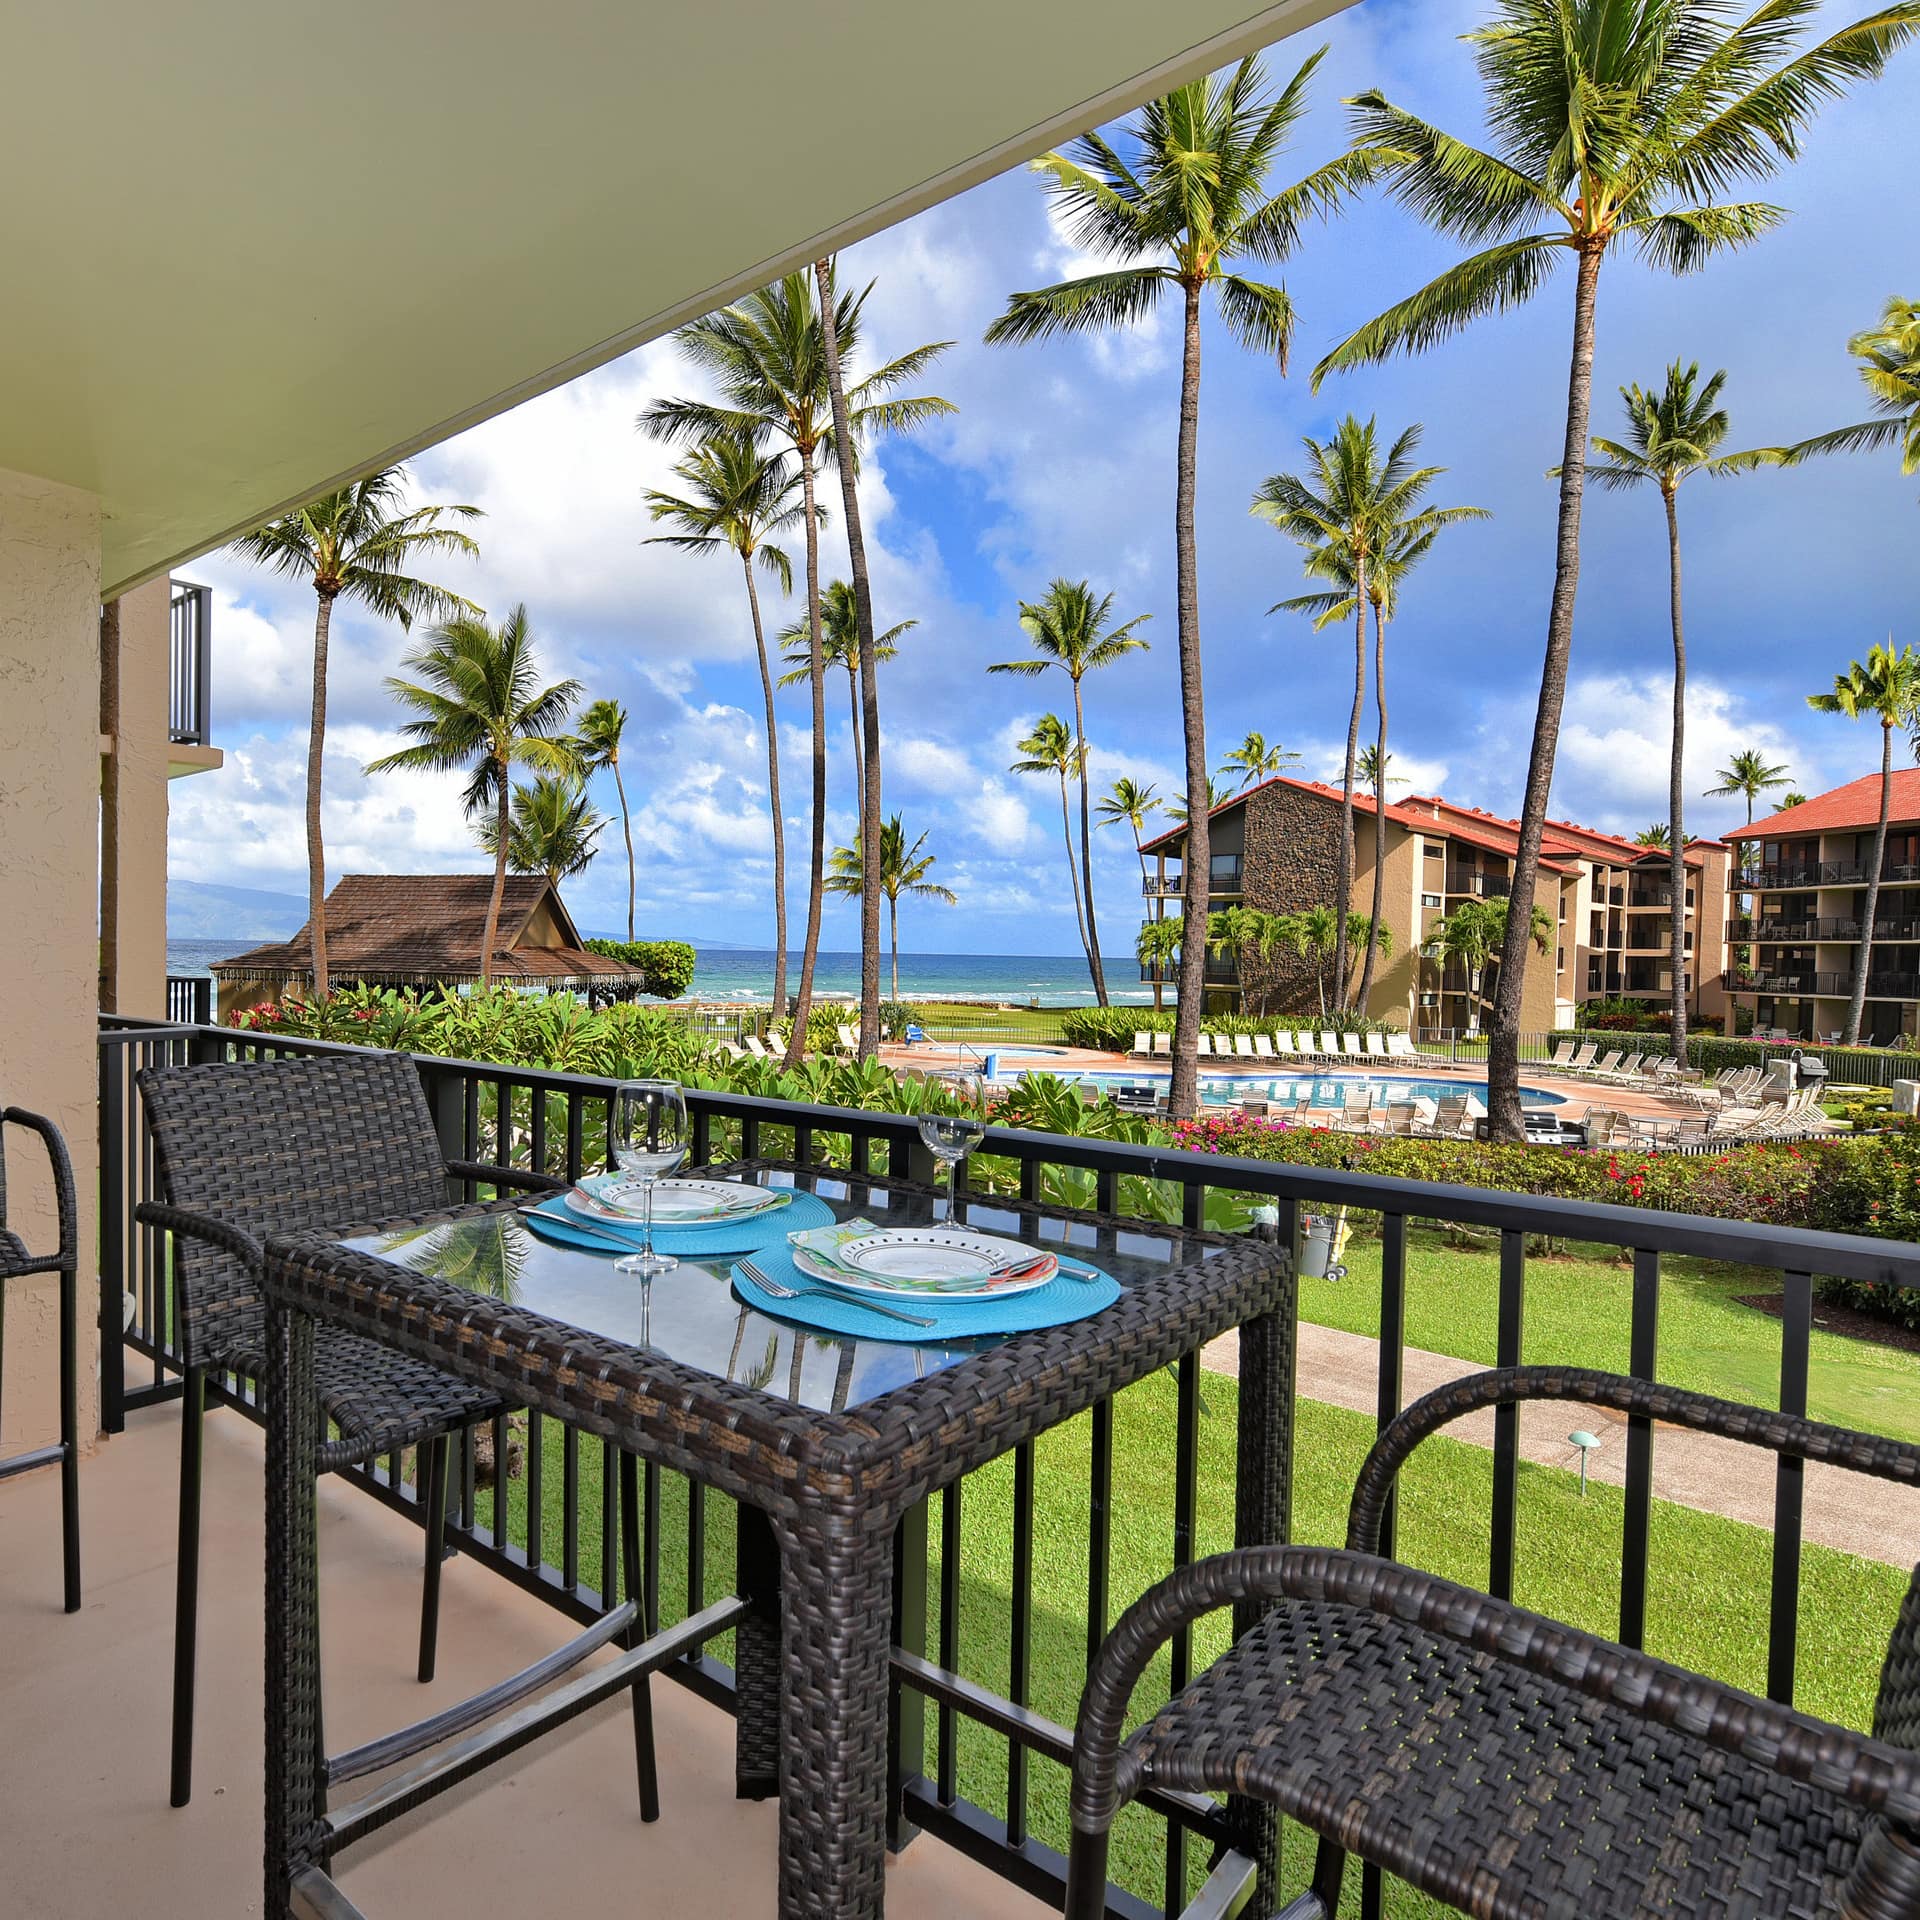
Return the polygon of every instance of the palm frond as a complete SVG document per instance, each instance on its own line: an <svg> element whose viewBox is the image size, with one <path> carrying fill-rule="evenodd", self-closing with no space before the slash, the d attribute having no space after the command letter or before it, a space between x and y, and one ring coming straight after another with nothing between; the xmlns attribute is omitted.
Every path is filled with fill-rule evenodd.
<svg viewBox="0 0 1920 1920"><path fill-rule="evenodd" d="M1266 285L1232 274L1221 274L1214 282L1222 319L1233 336L1247 349L1277 361L1281 374L1287 373L1296 310L1285 288Z"/></svg>
<svg viewBox="0 0 1920 1920"><path fill-rule="evenodd" d="M1091 275L1051 287L1012 295L1004 313L987 328L984 338L988 344L1012 344L1049 339L1057 334L1092 332L1137 324L1153 313L1171 276L1168 269L1154 265Z"/></svg>

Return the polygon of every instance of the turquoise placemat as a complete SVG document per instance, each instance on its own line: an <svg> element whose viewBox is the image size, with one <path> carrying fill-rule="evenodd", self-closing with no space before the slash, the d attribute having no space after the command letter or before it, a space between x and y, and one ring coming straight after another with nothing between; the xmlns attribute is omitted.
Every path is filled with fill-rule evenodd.
<svg viewBox="0 0 1920 1920"><path fill-rule="evenodd" d="M652 1240L657 1251L703 1259L784 1247L787 1232L833 1224L832 1208L815 1196L797 1192L789 1204L748 1219L700 1224L656 1225ZM545 1237L563 1244L617 1257L622 1249L608 1243L600 1229L619 1234L637 1251L642 1241L639 1221L630 1228L597 1220L592 1227L582 1227L562 1196L557 1195L521 1215Z"/></svg>
<svg viewBox="0 0 1920 1920"><path fill-rule="evenodd" d="M930 1345L1067 1324L1096 1314L1119 1298L1121 1288L1110 1276L1082 1261L1074 1264L1094 1277L1079 1281L1063 1272L1047 1285L1021 1294L961 1304L916 1295L886 1302L933 1324L926 1327L913 1326L868 1309L857 1295L836 1290L798 1271L783 1235L778 1244L753 1257L772 1280L801 1289L801 1297L787 1301L766 1293L736 1266L731 1275L737 1297L762 1313L824 1331L860 1338Z"/></svg>

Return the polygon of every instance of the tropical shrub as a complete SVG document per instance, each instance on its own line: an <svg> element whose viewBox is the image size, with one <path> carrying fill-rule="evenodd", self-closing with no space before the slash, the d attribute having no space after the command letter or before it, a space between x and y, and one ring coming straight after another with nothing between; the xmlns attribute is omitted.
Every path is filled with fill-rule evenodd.
<svg viewBox="0 0 1920 1920"><path fill-rule="evenodd" d="M628 942L591 938L586 943L587 950L641 968L644 976L640 990L647 996L662 999L678 999L686 994L694 979L696 960L695 950L687 943L673 940Z"/></svg>

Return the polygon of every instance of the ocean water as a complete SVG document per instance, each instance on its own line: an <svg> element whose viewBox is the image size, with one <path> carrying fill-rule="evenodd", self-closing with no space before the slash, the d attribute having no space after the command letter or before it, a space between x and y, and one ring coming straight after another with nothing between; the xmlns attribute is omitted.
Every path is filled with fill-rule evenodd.
<svg viewBox="0 0 1920 1920"><path fill-rule="evenodd" d="M1096 1001L1084 960L1077 956L902 954L899 959L902 999L1038 1003L1052 1007L1091 1006ZM771 1001L773 950L698 948L692 996L706 1000ZM169 974L204 975L209 965L258 943L245 940L168 940ZM822 951L817 958L814 989L820 994L858 996L859 953ZM1152 989L1139 983L1137 963L1130 957L1108 956L1105 963L1111 1001L1121 1005L1151 1005ZM881 976L883 998L891 991L888 959L883 952ZM789 957L789 992L798 982L799 954Z"/></svg>

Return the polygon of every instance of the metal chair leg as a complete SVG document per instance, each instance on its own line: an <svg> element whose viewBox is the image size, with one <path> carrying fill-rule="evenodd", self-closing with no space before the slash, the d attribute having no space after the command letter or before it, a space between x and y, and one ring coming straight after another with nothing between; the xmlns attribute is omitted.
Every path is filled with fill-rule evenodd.
<svg viewBox="0 0 1920 1920"><path fill-rule="evenodd" d="M451 1434L443 1434L429 1445L419 1448L415 1468L420 1477L420 1495L425 1503L425 1553L419 1645L418 1678L423 1685L434 1678L449 1475Z"/></svg>
<svg viewBox="0 0 1920 1920"><path fill-rule="evenodd" d="M205 1370L197 1367L186 1370L183 1384L172 1720L170 1804L176 1808L188 1805L191 1795L193 1728L205 1388Z"/></svg>
<svg viewBox="0 0 1920 1920"><path fill-rule="evenodd" d="M619 1496L623 1575L626 1597L636 1603L634 1621L627 1634L628 1649L641 1645L647 1635L647 1611L642 1583L641 1522L638 1494L638 1464L633 1454L619 1453ZM643 1822L657 1821L660 1816L658 1779L651 1707L650 1676L643 1673L631 1689L639 1795Z"/></svg>
<svg viewBox="0 0 1920 1920"><path fill-rule="evenodd" d="M80 1556L78 1392L77 1358L78 1344L78 1286L76 1270L68 1266L60 1274L60 1428L61 1446L63 1561L65 1612L78 1612L82 1602Z"/></svg>

